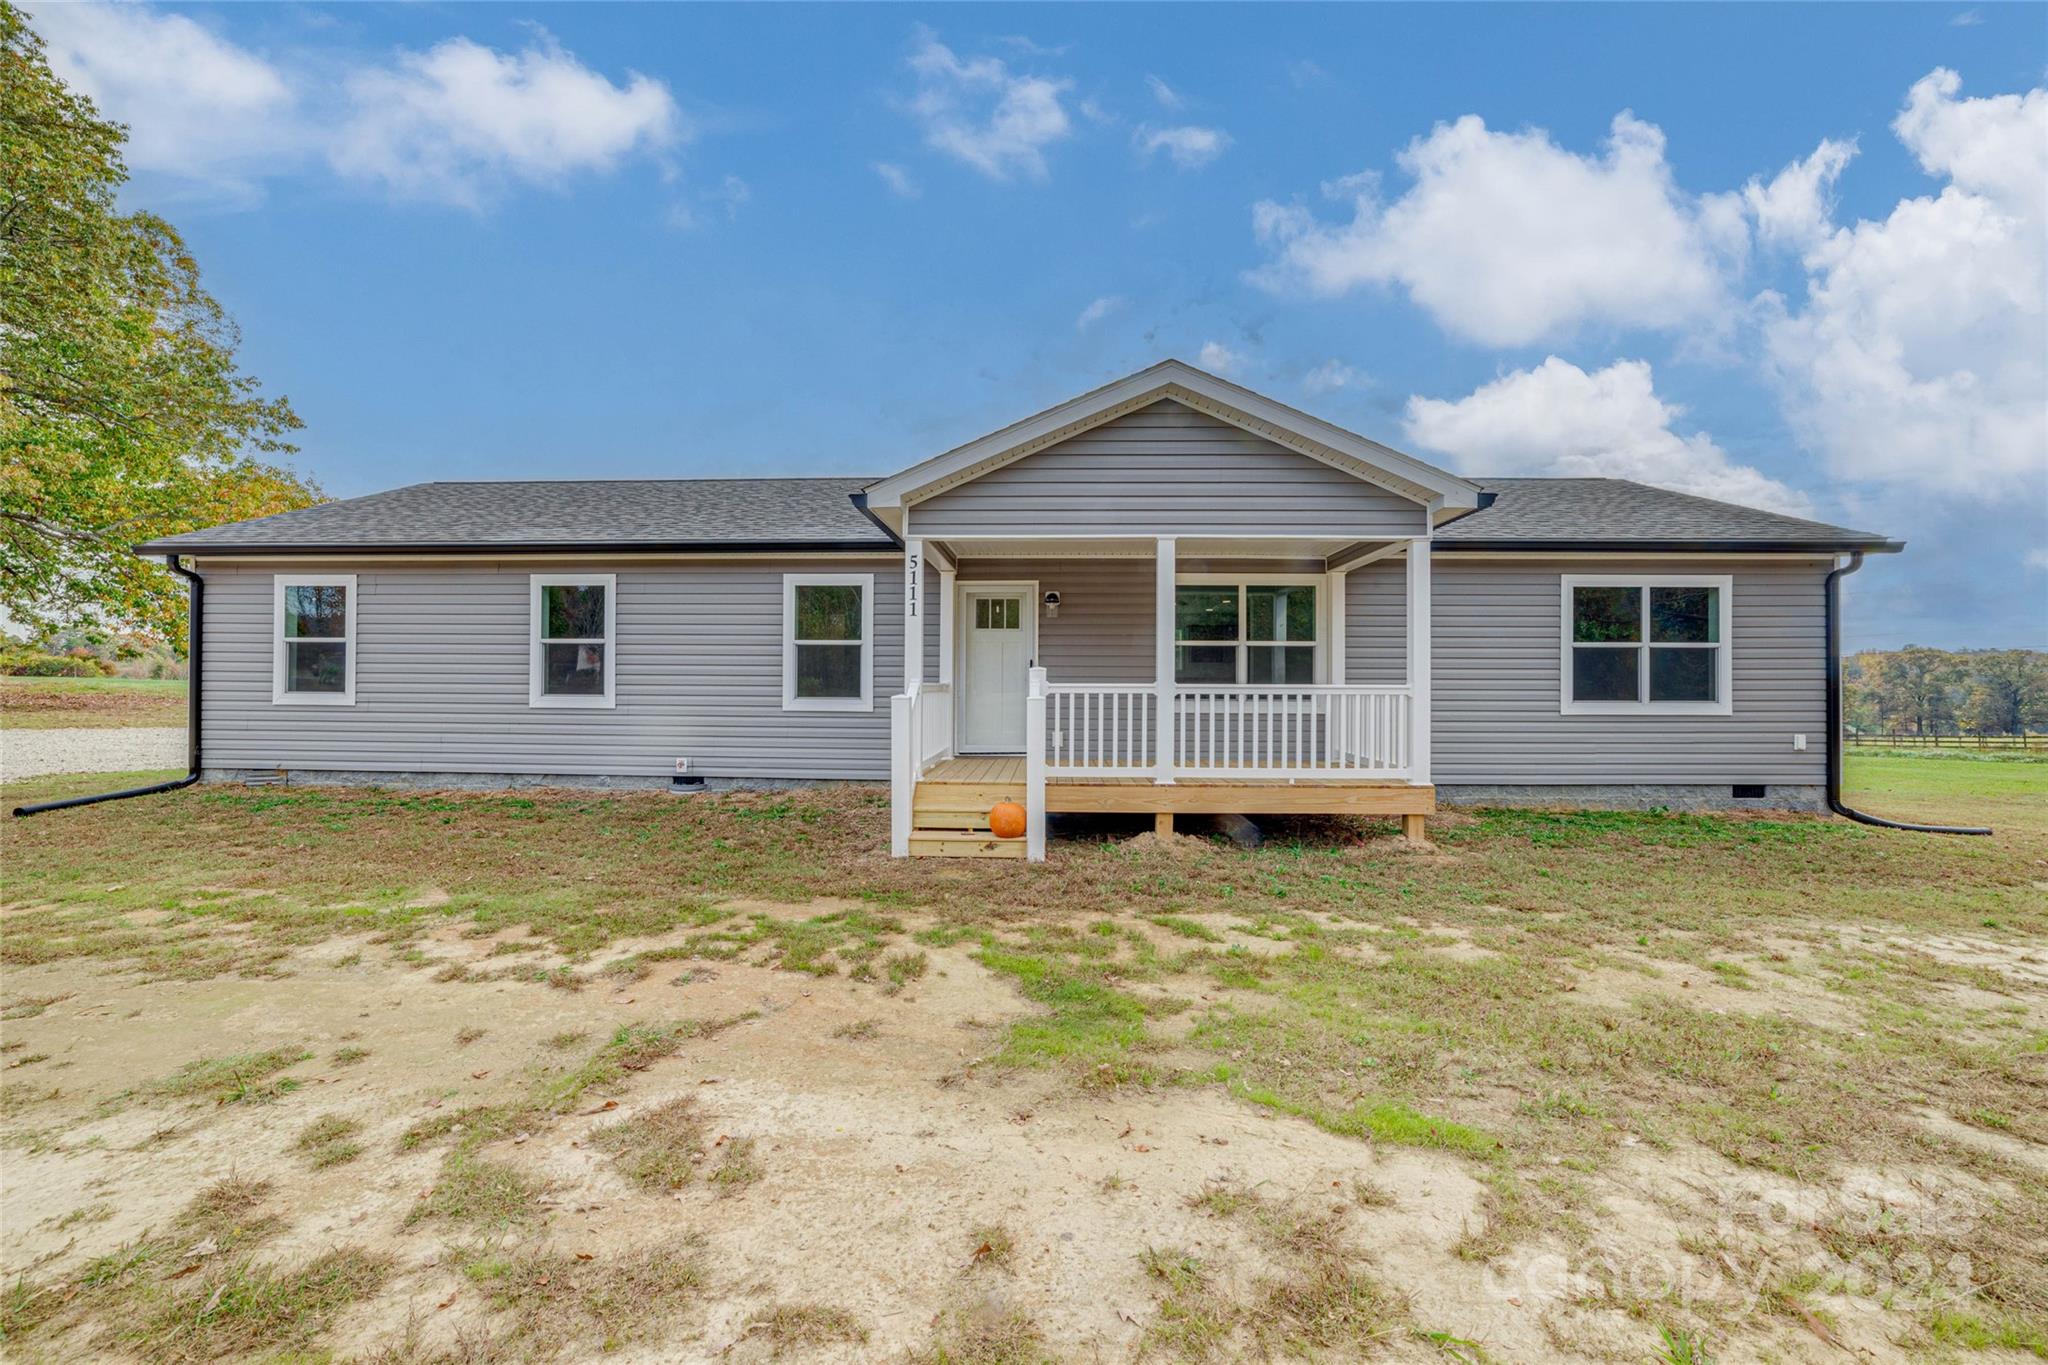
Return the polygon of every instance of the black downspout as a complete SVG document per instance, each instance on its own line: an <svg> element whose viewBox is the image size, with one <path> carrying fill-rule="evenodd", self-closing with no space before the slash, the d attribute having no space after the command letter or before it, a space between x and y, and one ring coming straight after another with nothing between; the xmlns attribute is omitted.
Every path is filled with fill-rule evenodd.
<svg viewBox="0 0 2048 1365"><path fill-rule="evenodd" d="M12 812L15 817L24 817L52 811L177 790L198 783L202 772L201 715L203 605L203 581L199 575L184 567L177 554L166 556L166 567L189 582L188 653L188 774L180 779L147 786L16 807Z"/></svg>
<svg viewBox="0 0 2048 1365"><path fill-rule="evenodd" d="M1915 832L1959 835L1990 836L1993 832L1989 827L1953 827L1896 821L1871 815L1847 806L1842 798L1844 731L1844 694L1842 677L1839 579L1860 569L1864 556L1862 551L1853 551L1847 564L1835 568L1826 577L1825 594L1827 656L1826 695L1829 736L1826 793L1827 804L1834 813L1857 822L1877 827Z"/></svg>

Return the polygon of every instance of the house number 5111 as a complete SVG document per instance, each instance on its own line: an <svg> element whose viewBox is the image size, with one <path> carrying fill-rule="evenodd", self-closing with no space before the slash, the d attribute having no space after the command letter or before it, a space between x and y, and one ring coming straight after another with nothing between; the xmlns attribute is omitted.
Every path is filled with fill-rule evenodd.
<svg viewBox="0 0 2048 1365"><path fill-rule="evenodd" d="M906 611L908 616L915 618L919 615L918 592L921 576L921 555L913 553L906 558Z"/></svg>

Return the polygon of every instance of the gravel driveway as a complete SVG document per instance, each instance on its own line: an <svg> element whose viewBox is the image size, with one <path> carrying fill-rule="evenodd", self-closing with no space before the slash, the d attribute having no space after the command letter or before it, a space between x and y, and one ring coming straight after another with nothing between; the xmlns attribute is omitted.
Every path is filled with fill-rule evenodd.
<svg viewBox="0 0 2048 1365"><path fill-rule="evenodd" d="M136 728L0 729L0 780L11 781L52 773L134 771L185 767L187 731L182 727L144 727Z"/></svg>

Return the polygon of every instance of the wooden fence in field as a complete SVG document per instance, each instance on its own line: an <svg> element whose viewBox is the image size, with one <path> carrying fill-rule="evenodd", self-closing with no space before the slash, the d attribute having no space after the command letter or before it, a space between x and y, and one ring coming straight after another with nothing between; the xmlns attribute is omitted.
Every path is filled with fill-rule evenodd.
<svg viewBox="0 0 2048 1365"><path fill-rule="evenodd" d="M1913 749L1922 748L2039 753L2048 753L2048 732L2021 735L1851 734L1845 737L1849 747Z"/></svg>

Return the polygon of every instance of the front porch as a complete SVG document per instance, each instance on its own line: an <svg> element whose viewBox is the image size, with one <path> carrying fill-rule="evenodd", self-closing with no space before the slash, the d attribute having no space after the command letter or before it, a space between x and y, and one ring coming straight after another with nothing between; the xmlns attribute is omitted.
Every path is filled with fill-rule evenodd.
<svg viewBox="0 0 2048 1365"><path fill-rule="evenodd" d="M1419 840L1435 803L1428 754L1429 537L1423 534L1363 542L1304 536L995 539L956 535L906 541L906 689L892 699L892 849L897 856L1044 857L1048 814L1151 813L1166 832L1177 814L1336 814L1402 817L1405 834ZM998 840L989 829L990 809L1014 801L1028 813L1023 837Z"/></svg>

